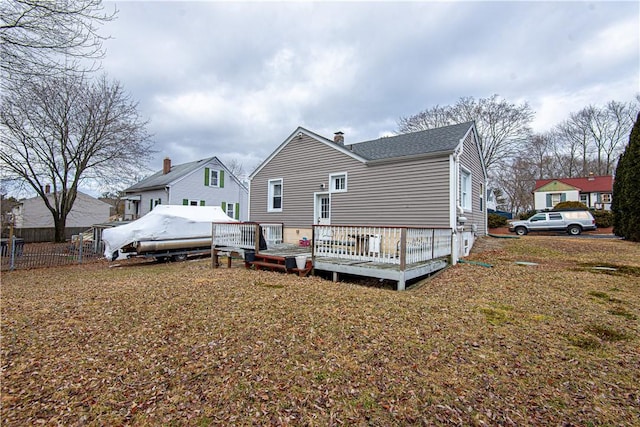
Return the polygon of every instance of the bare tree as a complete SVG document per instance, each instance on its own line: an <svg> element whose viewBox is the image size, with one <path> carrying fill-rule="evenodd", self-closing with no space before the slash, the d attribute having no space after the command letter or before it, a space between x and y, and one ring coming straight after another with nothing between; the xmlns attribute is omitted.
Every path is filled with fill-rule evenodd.
<svg viewBox="0 0 640 427"><path fill-rule="evenodd" d="M565 155L565 176L572 176L579 175L586 176L592 173L599 175L607 175L612 174L615 168L615 163L622 149L633 124L634 113L637 113L637 102L626 103L611 101L602 107L590 105L575 113L571 114L569 118L555 127L555 132L561 141L559 145L559 154Z"/></svg>
<svg viewBox="0 0 640 427"><path fill-rule="evenodd" d="M80 183L90 181L99 182L105 186L121 184L137 174L144 166L152 152L145 122L138 114L136 105L117 82L109 82L105 77L91 82L81 74L58 78L43 78L25 85L10 98L5 99L0 111L0 122L3 128L0 136L3 148L0 154L0 165L5 175L3 179L16 180L38 193L53 216L57 241L64 241L64 230L67 216L72 209ZM53 190L52 202L47 198L45 189L48 184Z"/></svg>
<svg viewBox="0 0 640 427"><path fill-rule="evenodd" d="M9 0L0 2L0 48L3 88L13 85L19 85L35 76L59 76L75 71L83 71L96 68L96 61L103 56L102 42L105 38L98 33L99 25L114 19L116 11L105 13L101 0ZM84 59L93 60L87 64Z"/></svg>
<svg viewBox="0 0 640 427"><path fill-rule="evenodd" d="M475 121L480 139L480 144L487 169L493 169L501 162L514 156L523 144L530 136L531 130L529 125L534 116L534 112L526 102L518 105L510 103L495 94L488 98L481 98L477 100L472 97L461 97L456 104L449 106L437 106L412 116L400 118L398 122L398 133L404 133L418 131L446 125Z"/></svg>
<svg viewBox="0 0 640 427"><path fill-rule="evenodd" d="M228 161L225 164L229 171L238 178L241 179L245 173L244 168L242 164L238 159L233 158Z"/></svg>
<svg viewBox="0 0 640 427"><path fill-rule="evenodd" d="M494 179L496 186L502 190L506 200L507 211L517 214L533 209L533 199L532 192L534 188L536 176L536 172L530 160L526 158L516 158L510 162L503 164L501 168L496 168Z"/></svg>

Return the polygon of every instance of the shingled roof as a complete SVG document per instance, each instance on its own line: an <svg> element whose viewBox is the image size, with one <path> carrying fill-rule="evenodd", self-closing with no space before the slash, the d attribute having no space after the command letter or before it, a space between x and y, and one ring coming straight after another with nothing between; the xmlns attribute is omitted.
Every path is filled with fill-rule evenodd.
<svg viewBox="0 0 640 427"><path fill-rule="evenodd" d="M464 123L388 137L384 137L377 139L353 144L351 148L354 153L368 160L378 160L396 158L439 152L452 152L460 143L474 123L472 122Z"/></svg>
<svg viewBox="0 0 640 427"><path fill-rule="evenodd" d="M216 159L216 156L209 158L195 161L178 165L171 165L170 171L166 174L161 170L131 186L124 191L126 192L133 192L157 188L161 188L190 173L205 164Z"/></svg>
<svg viewBox="0 0 640 427"><path fill-rule="evenodd" d="M541 179L535 181L535 186L534 191L538 190L542 187L554 181L558 181L576 188L583 192L613 192L613 178L610 174L604 176L594 176L574 178Z"/></svg>

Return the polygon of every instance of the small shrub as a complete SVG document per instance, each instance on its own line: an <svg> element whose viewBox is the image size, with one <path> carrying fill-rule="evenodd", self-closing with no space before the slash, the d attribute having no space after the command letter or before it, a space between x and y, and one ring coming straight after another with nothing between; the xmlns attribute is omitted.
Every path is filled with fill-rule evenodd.
<svg viewBox="0 0 640 427"><path fill-rule="evenodd" d="M572 209L587 209L587 207L584 203L577 201L566 201L558 203L554 206L553 210Z"/></svg>
<svg viewBox="0 0 640 427"><path fill-rule="evenodd" d="M505 227L507 224L507 218L501 215L493 213L489 213L491 214L488 214L488 227L490 228L494 228Z"/></svg>
<svg viewBox="0 0 640 427"><path fill-rule="evenodd" d="M600 228L607 228L613 226L613 214L611 211L599 210L592 210L591 212L594 217L596 222L596 226Z"/></svg>
<svg viewBox="0 0 640 427"><path fill-rule="evenodd" d="M526 220L530 218L532 216L538 212L534 209L532 210L526 211L520 214L519 214L518 218L521 220Z"/></svg>

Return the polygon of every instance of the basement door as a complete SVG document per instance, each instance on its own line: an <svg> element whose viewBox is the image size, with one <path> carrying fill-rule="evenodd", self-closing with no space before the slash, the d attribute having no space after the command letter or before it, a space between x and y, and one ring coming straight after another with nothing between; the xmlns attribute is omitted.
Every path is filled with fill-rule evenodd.
<svg viewBox="0 0 640 427"><path fill-rule="evenodd" d="M327 193L316 193L314 206L315 212L315 216L314 220L315 224L320 225L330 225L330 195Z"/></svg>

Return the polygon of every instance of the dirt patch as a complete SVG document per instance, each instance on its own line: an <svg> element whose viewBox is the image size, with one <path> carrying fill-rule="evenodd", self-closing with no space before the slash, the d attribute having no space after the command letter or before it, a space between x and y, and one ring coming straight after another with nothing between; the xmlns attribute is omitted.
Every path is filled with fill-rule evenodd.
<svg viewBox="0 0 640 427"><path fill-rule="evenodd" d="M470 253L472 254L476 254L489 251L502 250L510 239L506 238L498 238L489 236L485 236L479 238L475 241Z"/></svg>

